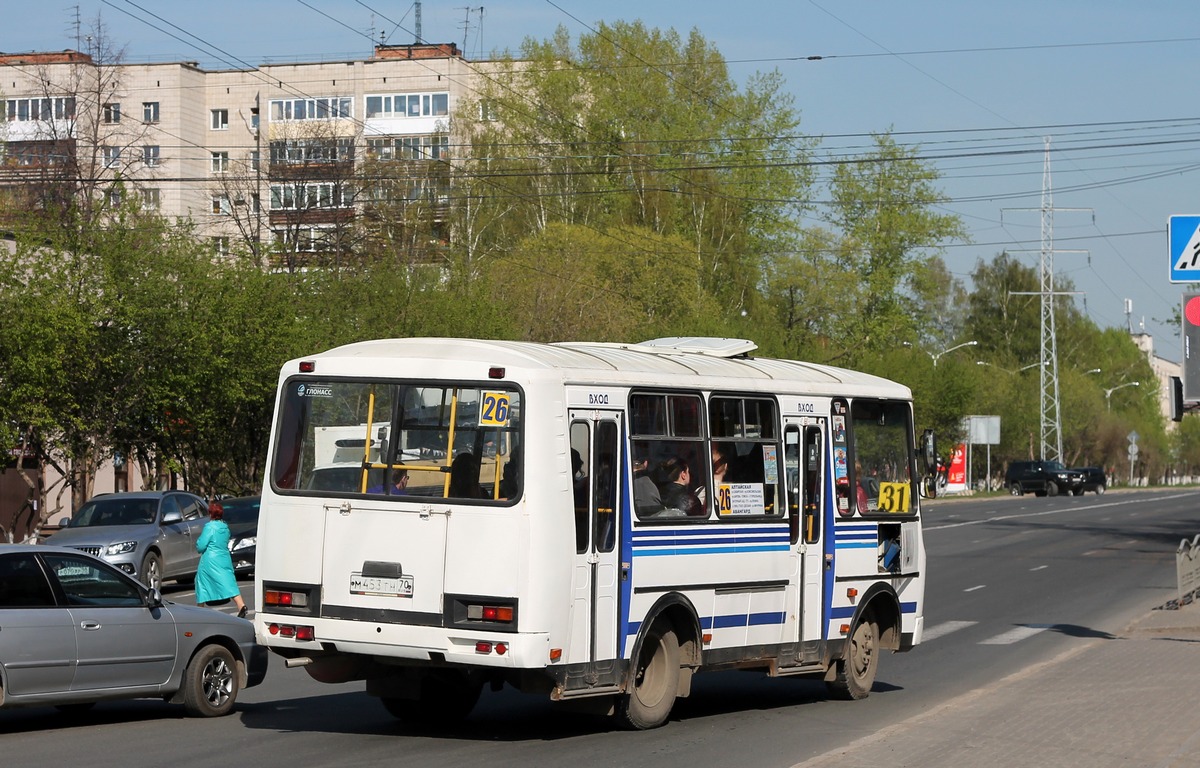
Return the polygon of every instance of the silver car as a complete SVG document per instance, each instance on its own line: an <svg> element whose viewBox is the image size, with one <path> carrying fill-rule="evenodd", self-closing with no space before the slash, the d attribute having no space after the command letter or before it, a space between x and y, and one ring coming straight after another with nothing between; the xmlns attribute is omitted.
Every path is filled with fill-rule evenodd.
<svg viewBox="0 0 1200 768"><path fill-rule="evenodd" d="M83 505L70 520L63 518L67 526L50 536L49 543L81 550L105 560L150 587L160 589L164 579L186 579L194 577L200 559L195 543L208 519L206 501L197 495L181 491L147 491L96 495Z"/></svg>
<svg viewBox="0 0 1200 768"><path fill-rule="evenodd" d="M229 714L240 690L263 682L267 667L267 649L255 642L252 623L212 609L164 602L157 588L148 588L103 561L73 549L52 546L0 545L0 708L51 705L67 711L83 710L102 700L155 697L183 705L188 715L209 717Z"/></svg>

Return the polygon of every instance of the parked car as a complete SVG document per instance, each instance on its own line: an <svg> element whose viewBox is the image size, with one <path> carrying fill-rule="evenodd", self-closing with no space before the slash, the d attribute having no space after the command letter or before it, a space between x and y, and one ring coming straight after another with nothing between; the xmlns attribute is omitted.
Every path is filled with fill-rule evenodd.
<svg viewBox="0 0 1200 768"><path fill-rule="evenodd" d="M87 502L69 519L63 518L64 527L47 540L55 546L68 546L99 557L153 588L160 589L165 579L189 579L194 577L200 559L195 544L208 518L206 501L195 494L179 491L148 491L97 495Z"/></svg>
<svg viewBox="0 0 1200 768"><path fill-rule="evenodd" d="M257 530L261 496L253 496L225 499L221 500L224 513L223 519L228 524L231 534L229 546L236 574L240 576L252 573L255 565Z"/></svg>
<svg viewBox="0 0 1200 768"><path fill-rule="evenodd" d="M1083 473L1084 477L1080 492L1091 491L1099 495L1105 493L1107 486L1107 477L1103 468L1099 467L1084 467L1074 470Z"/></svg>
<svg viewBox="0 0 1200 768"><path fill-rule="evenodd" d="M1081 471L1067 468L1057 461L1032 460L1034 461L1015 461L1010 463L1006 471L1005 484L1012 495L1018 496L1029 491L1038 496L1054 496L1060 493L1076 495L1082 492L1084 476Z"/></svg>
<svg viewBox="0 0 1200 768"><path fill-rule="evenodd" d="M256 643L252 623L212 609L165 602L157 588L148 588L101 559L68 547L15 545L0 545L0 708L51 705L70 712L85 710L97 702L111 699L158 698L181 704L190 716L223 716L232 711L240 690L263 682L267 667L267 648Z"/></svg>

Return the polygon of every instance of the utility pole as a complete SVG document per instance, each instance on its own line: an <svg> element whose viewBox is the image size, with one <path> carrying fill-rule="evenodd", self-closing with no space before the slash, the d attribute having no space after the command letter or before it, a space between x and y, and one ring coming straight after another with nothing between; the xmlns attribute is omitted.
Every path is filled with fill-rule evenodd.
<svg viewBox="0 0 1200 768"><path fill-rule="evenodd" d="M1040 390L1041 460L1062 460L1062 443L1055 314L1055 296L1075 295L1079 292L1054 291L1054 253L1087 253L1083 251L1055 250L1053 243L1053 220L1056 209L1053 204L1050 155L1051 137L1044 137L1045 152L1041 208L1037 209L1041 214L1040 289L1036 294L1029 292L1012 292L1016 295L1039 295L1041 308ZM1090 211L1091 209L1059 208L1064 211Z"/></svg>

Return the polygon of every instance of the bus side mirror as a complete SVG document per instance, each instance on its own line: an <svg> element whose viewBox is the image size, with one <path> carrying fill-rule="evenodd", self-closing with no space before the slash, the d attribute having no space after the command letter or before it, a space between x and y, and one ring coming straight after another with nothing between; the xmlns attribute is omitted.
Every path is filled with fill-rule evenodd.
<svg viewBox="0 0 1200 768"><path fill-rule="evenodd" d="M925 475L928 477L936 474L938 453L937 452L935 435L932 429L927 429L922 432L920 449L924 465Z"/></svg>

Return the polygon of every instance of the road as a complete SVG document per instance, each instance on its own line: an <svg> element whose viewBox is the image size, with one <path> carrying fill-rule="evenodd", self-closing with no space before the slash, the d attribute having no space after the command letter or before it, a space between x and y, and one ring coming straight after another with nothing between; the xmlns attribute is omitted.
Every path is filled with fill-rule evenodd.
<svg viewBox="0 0 1200 768"><path fill-rule="evenodd" d="M0 737L6 766L84 764L90 767L167 764L177 768L214 765L306 765L520 766L557 764L632 766L738 765L756 768L795 766L970 691L982 691L1014 672L1055 657L1079 643L1116 632L1132 618L1172 598L1175 584L1174 553L1180 540L1200 533L1200 489L1115 492L1103 496L934 501L924 511L929 555L925 643L908 654L885 655L871 698L857 702L830 701L818 681L769 679L757 673L710 673L695 678L692 697L678 702L668 726L641 734L615 730L607 720L565 712L542 698L509 692L486 693L466 725L438 733L416 732L395 721L356 684L330 686L313 683L303 671L286 669L274 659L265 684L243 692L235 715L219 720L186 720L179 708L152 701L103 704L76 721L51 710L0 711ZM190 592L178 589L167 596L182 603L194 599Z"/></svg>

